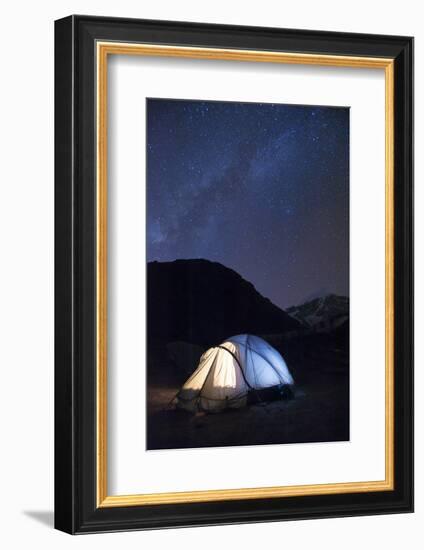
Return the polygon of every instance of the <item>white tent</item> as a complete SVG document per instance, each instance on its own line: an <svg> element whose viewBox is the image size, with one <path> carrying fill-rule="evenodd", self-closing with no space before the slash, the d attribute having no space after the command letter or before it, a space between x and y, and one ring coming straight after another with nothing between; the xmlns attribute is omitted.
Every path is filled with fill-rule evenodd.
<svg viewBox="0 0 424 550"><path fill-rule="evenodd" d="M214 412L218 412L226 408L238 408L246 405L249 392L266 388L277 387L293 384L293 379L282 356L264 340L256 336L242 334L230 338L220 345L209 349L201 357L198 367L185 383L177 395L177 406L192 412L199 410Z"/></svg>

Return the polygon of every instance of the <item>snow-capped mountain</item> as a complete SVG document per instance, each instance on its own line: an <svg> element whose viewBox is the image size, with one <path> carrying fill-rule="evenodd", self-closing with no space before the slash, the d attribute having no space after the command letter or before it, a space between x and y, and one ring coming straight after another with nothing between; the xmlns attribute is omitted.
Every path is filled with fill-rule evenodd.
<svg viewBox="0 0 424 550"><path fill-rule="evenodd" d="M320 332L330 331L340 326L349 319L349 298L332 294L316 298L301 305L288 308L286 312L301 323L305 327L313 329Z"/></svg>

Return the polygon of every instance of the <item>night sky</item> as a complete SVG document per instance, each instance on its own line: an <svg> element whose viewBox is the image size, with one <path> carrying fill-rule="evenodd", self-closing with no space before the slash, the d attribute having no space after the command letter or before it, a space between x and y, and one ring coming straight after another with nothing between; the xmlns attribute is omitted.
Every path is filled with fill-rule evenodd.
<svg viewBox="0 0 424 550"><path fill-rule="evenodd" d="M349 108L250 103L147 99L147 260L170 261L177 259L204 258L219 262L235 270L278 306L285 308L328 293L349 295Z"/></svg>

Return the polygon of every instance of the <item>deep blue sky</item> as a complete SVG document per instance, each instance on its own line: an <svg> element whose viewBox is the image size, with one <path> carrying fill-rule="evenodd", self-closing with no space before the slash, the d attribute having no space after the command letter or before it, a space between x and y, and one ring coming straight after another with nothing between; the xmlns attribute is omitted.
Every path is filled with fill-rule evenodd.
<svg viewBox="0 0 424 550"><path fill-rule="evenodd" d="M348 295L349 183L349 108L316 107L273 104L147 99L147 260L170 261L180 258L204 258L221 263L235 270L255 285L258 291L281 307L287 307L326 293Z"/></svg>

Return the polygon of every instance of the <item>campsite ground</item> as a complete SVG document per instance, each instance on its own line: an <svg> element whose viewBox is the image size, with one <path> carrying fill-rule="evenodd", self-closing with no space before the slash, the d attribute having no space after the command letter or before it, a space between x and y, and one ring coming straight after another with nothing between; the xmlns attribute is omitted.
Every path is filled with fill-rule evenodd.
<svg viewBox="0 0 424 550"><path fill-rule="evenodd" d="M315 335L288 342L274 341L270 342L282 352L296 382L296 390L294 399L262 403L216 414L192 414L167 406L187 378L186 374L166 364L169 360L166 354L158 352L158 347L151 347L149 355L149 380L147 400L147 449L187 448L200 447L340 441L349 440L349 378L348 351L341 345L325 335Z"/></svg>

